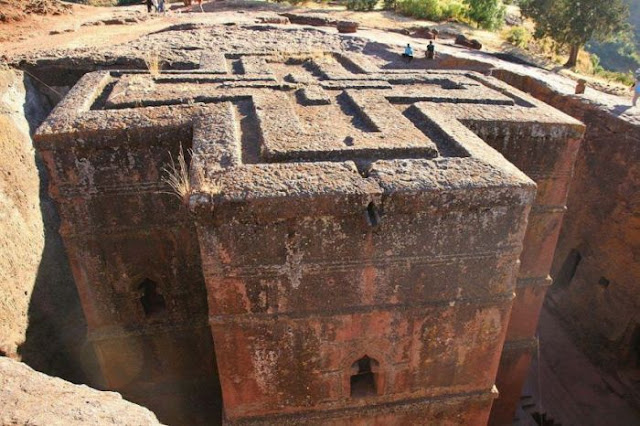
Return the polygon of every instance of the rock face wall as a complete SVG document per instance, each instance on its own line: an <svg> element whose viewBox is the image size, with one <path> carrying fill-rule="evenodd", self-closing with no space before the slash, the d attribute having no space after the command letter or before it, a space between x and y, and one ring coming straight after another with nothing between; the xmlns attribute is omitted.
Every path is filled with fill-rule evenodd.
<svg viewBox="0 0 640 426"><path fill-rule="evenodd" d="M85 322L58 229L57 213L46 191L46 174L41 173L40 161L32 146L31 133L52 109L49 102L22 72L3 70L0 74L0 142L3 154L0 160L0 215L2 222L0 233L0 329L0 352L14 358L19 358L38 370L72 380L99 385L100 379L95 373L91 350L85 346Z"/></svg>
<svg viewBox="0 0 640 426"><path fill-rule="evenodd" d="M18 348L25 340L29 321L28 314L30 300L38 273L40 260L44 246L44 234L39 195L40 183L31 141L29 124L24 113L26 94L22 73L14 71L0 71L0 150L3 154L0 158L0 230L0 288L2 292L0 299L0 350L3 355L18 357Z"/></svg>
<svg viewBox="0 0 640 426"><path fill-rule="evenodd" d="M153 413L146 409L125 401L118 393L98 391L83 385L75 385L58 378L54 378L35 371L26 365L0 356L0 425L27 425L39 426L68 425L115 425L148 426L160 424Z"/></svg>
<svg viewBox="0 0 640 426"><path fill-rule="evenodd" d="M569 209L566 224L563 229L554 264L555 288L551 295L557 311L568 321L599 361L623 369L640 370L640 253L640 127L620 119L615 120L605 112L581 109L573 110L590 122L582 151L577 163L576 174L569 200Z"/></svg>
<svg viewBox="0 0 640 426"><path fill-rule="evenodd" d="M56 201L61 218L60 232L66 245L71 267L87 321L88 337L95 351L107 388L117 390L133 401L142 403L156 412L164 422L185 424L206 423L219 416L219 396L212 340L207 321L207 304L195 228L185 207L166 191L161 181L162 169L172 156L176 159L182 145L186 151L191 147L192 132L170 108L152 108L149 115L134 124L128 121L135 111L101 110L99 94L107 85L117 99L116 78L107 73L89 75L65 98L41 128L35 138L51 180L50 193ZM77 106L88 109L83 117L76 117L73 112ZM101 126L105 131L82 130L91 125ZM73 130L57 131L64 124L71 125ZM88 95L82 89L89 89L93 92Z"/></svg>
<svg viewBox="0 0 640 426"><path fill-rule="evenodd" d="M575 173L569 194L567 214L562 228L553 266L554 283L550 300L555 312L567 321L574 334L593 357L613 368L637 370L640 366L640 300L639 294L640 274L640 125L623 112L630 106L620 105L599 105L577 97L559 93L530 78L512 74L501 77L588 124L583 143L577 158Z"/></svg>
<svg viewBox="0 0 640 426"><path fill-rule="evenodd" d="M523 386L537 342L535 337L538 319L547 288L551 281L549 277L553 256L565 210L566 200L582 132L581 126L570 127L561 123L540 127L534 125L524 129L520 123L504 123L500 127L489 121L476 118L466 124L486 142L501 152L505 157L536 182L537 186L536 200L530 215L518 277L515 299L496 383L501 394L493 406L491 424L510 424L513 418L513 411L520 398L520 390Z"/></svg>

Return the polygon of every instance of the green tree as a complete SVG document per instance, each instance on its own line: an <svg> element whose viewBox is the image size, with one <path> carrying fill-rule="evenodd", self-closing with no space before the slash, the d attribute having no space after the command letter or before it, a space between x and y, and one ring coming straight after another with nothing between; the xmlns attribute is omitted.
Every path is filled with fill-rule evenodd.
<svg viewBox="0 0 640 426"><path fill-rule="evenodd" d="M477 23L482 28L492 30L498 29L502 27L504 23L506 8L501 0L464 0L464 3L468 6L467 15L470 19Z"/></svg>
<svg viewBox="0 0 640 426"><path fill-rule="evenodd" d="M549 36L562 45L570 47L569 59L564 67L575 67L579 51L589 40L607 41L616 35L629 29L627 22L629 11L628 6L624 0L522 0L521 9L524 16L533 19L536 25L535 37L539 38Z"/></svg>

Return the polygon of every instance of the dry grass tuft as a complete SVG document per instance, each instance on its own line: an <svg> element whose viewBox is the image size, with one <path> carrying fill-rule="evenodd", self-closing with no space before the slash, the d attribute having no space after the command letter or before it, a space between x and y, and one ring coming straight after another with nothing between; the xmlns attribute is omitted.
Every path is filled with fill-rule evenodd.
<svg viewBox="0 0 640 426"><path fill-rule="evenodd" d="M145 56L145 63L149 72L152 77L158 77L161 72L161 63L159 55L157 52L151 52Z"/></svg>
<svg viewBox="0 0 640 426"><path fill-rule="evenodd" d="M170 191L160 191L163 193L170 194L175 196L180 199L183 204L187 204L192 191L192 187L189 173L189 169L186 161L182 144L180 145L177 163L169 151L170 161L162 170L165 175L162 177L162 181L168 185L171 189ZM187 151L191 154L191 150Z"/></svg>

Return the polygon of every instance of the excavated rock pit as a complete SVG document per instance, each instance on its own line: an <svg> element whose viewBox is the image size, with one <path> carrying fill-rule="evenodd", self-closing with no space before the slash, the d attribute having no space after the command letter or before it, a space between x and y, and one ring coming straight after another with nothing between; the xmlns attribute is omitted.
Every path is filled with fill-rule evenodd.
<svg viewBox="0 0 640 426"><path fill-rule="evenodd" d="M418 58L410 65L397 61L398 48L359 37L342 36L317 29L266 25L226 26L182 25L144 36L135 42L106 49L61 50L38 56L12 57L13 70L0 72L0 146L5 154L0 162L0 212L6 225L0 230L0 282L3 293L0 299L0 322L4 325L0 332L0 354L20 359L37 370L78 383L86 383L99 388L103 386L92 349L86 342L85 320L58 231L57 212L47 193L47 177L33 151L30 136L64 94L87 72L103 69L145 69L149 55L158 55L165 70L195 69L203 53L212 48L225 52L281 51L285 45L287 51L335 51L371 54L372 61L386 68L426 68L490 70L505 64L475 53L450 54L442 52L440 60L434 64ZM526 67L510 65L493 72L495 76L584 121L587 125L587 149L580 152L574 186L581 191L570 193L567 221L559 245L557 264L562 264L571 249L581 245L598 245L594 239L579 232L579 222L600 220L580 211L592 211L582 206L580 194L585 194L590 203L610 196L608 211L622 198L624 205L634 204L632 186L633 176L622 175L606 180L608 187L625 189L612 197L608 188L593 194L594 183L590 167L597 158L609 131L615 137L623 127L628 143L634 142L638 136L637 118L611 104L602 105L570 95L572 86L528 77ZM566 318L578 336L600 345L603 333L582 330L576 320L575 298L558 289L556 299L562 316L562 299L568 306ZM628 162L637 164L637 149L629 148L627 158L623 151L616 156L617 170L624 170ZM618 213L632 218L634 213L626 208ZM612 351L620 351L618 341Z"/></svg>

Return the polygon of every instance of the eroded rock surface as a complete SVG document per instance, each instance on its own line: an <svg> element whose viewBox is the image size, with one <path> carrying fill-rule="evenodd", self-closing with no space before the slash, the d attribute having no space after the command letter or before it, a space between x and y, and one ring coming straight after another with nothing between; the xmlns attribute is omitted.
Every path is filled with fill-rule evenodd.
<svg viewBox="0 0 640 426"><path fill-rule="evenodd" d="M0 353L22 360L38 370L70 380L96 383L86 375L91 368L92 350L84 351L85 325L77 294L58 232L57 214L46 191L46 176L40 174L38 158L33 148L30 134L51 109L47 99L36 90L32 80L21 71L0 71L0 147L3 153L0 163L0 303Z"/></svg>
<svg viewBox="0 0 640 426"><path fill-rule="evenodd" d="M634 111L624 106L625 101L615 97L598 94L588 88L584 97L571 97L575 83L565 84L559 76L491 59L475 51L462 51L452 58L444 53L436 66L449 67L474 67L484 70L494 66L504 66L508 71L495 73L499 78L504 79L597 128L588 129L586 149L581 151L576 176L582 183L574 187L556 262L560 267L573 248L585 241L585 246L602 246L590 251L589 260L582 262L590 269L576 275L582 282L574 286L571 304L577 304L576 325L583 325L582 333L591 328L605 335L613 333L625 337L615 342L616 350L626 348L633 339L634 323L626 321L613 324L613 319L622 318L619 307L626 312L634 312L633 284L639 282L637 268L628 266L637 258L636 251L628 248L637 247L637 220L636 179L638 118ZM233 28L221 27L214 28L194 25L189 28L175 29L148 36L135 43L107 50L88 50L71 54L72 60L64 58L69 52L57 52L52 57L33 61L30 66L51 70L44 78L64 76L70 62L82 70L76 75L71 75L66 85L73 84L81 74L99 67L121 68L144 67L143 54L154 46L160 46L167 68L182 68L195 67L204 51L214 42L222 51L231 52L238 48L249 49L264 45L266 52L279 50L276 40L291 46L295 50L320 49L375 52L378 60L385 57L380 47L359 38L343 39L320 31L295 29L284 31L258 26ZM608 288L601 284L589 287L590 281L599 282L601 277L610 282ZM614 259L615 267L613 273L605 268L609 258ZM597 306L596 315L591 310L585 311L590 306ZM609 220L613 211L616 220ZM394 63L384 64L393 69ZM595 270L588 265L597 265Z"/></svg>
<svg viewBox="0 0 640 426"><path fill-rule="evenodd" d="M101 367L109 385L163 411L158 394L176 388L171 400L186 401L220 378L226 421L275 423L383 421L412 424L422 421L486 422L495 393L493 387L504 339L531 339L551 260L547 249L554 244L564 205L567 182L583 125L492 78L466 71L432 71L383 68L363 54L339 52L266 52L195 49L188 55L199 55L199 68L153 75L138 71L101 71L85 75L40 128L35 139L54 182L51 188L62 215L62 230L87 315L89 335L101 357ZM163 193L160 168L181 146L194 149L190 164L193 188L189 202L196 221L176 199ZM534 182L506 159L533 175L539 186L533 214ZM185 419L177 406L162 415ZM523 310L520 294L534 298ZM416 366L430 359L428 372ZM519 298L511 315L515 287ZM202 416L214 417L210 404Z"/></svg>
<svg viewBox="0 0 640 426"><path fill-rule="evenodd" d="M3 154L0 158L0 230L0 352L10 356L17 356L18 346L25 341L28 324L28 313L30 301L44 245L44 238L39 196L40 183L29 132L29 124L24 114L24 107L26 92L22 73L14 71L0 71L0 148Z"/></svg>
<svg viewBox="0 0 640 426"><path fill-rule="evenodd" d="M640 368L640 301L637 296L640 283L640 128L634 108L611 96L601 96L597 103L593 96L572 96L569 87L564 95L546 85L522 75L510 74L504 78L588 124L583 143L579 152L568 201L568 209L554 258L553 276L555 281L551 294L553 311L565 320L574 335L592 359L612 370L617 370L621 380L636 399L640 399L638 372Z"/></svg>
<svg viewBox="0 0 640 426"><path fill-rule="evenodd" d="M75 385L58 378L54 378L35 371L25 364L0 356L0 425L30 425L34 426L75 425L120 425L143 426L160 424L154 414L147 409L124 400L119 393L99 391L83 385Z"/></svg>

